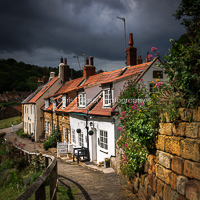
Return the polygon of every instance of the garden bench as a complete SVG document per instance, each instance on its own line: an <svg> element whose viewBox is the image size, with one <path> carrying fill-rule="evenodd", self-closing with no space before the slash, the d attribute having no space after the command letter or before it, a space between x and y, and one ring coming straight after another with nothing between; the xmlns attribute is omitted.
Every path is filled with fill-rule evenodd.
<svg viewBox="0 0 200 200"><path fill-rule="evenodd" d="M78 164L79 162L79 158L82 157L83 157L84 160L85 155L88 159L88 155L89 151L88 153L88 148L82 147L80 148L73 148L73 161L74 163L74 158L76 155L77 161Z"/></svg>

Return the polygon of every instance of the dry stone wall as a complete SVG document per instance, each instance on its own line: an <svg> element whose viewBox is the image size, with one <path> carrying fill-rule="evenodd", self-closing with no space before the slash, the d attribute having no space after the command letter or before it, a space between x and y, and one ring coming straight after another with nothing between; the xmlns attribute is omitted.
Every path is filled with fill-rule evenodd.
<svg viewBox="0 0 200 200"><path fill-rule="evenodd" d="M138 195L139 199L162 200L200 200L200 108L193 110L187 110L183 108L179 109L181 117L180 121L172 124L166 116L166 123L160 123L160 128L156 145L156 153L148 156L146 164L145 163L144 173L136 176L128 181L128 186L132 191ZM122 151L118 147L116 158L113 166L119 173L119 161Z"/></svg>

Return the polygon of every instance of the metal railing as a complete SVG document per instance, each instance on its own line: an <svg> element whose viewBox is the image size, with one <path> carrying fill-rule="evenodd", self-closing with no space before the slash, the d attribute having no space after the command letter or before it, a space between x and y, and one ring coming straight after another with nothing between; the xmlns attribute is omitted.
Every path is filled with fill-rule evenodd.
<svg viewBox="0 0 200 200"><path fill-rule="evenodd" d="M55 157L50 155L35 153L31 153L18 147L16 147L18 150L18 152L21 156L21 154L25 156L27 161L31 162L31 160L32 156L37 155L37 156L40 155L43 157L45 157L45 170L36 180L28 189L17 198L15 199L18 200L26 200L30 198L31 196L35 194L35 199L38 200L46 200L45 187L45 180L49 177L50 194L50 198L51 200L55 200L57 199L56 195L57 189L57 182L58 184L57 177L57 161ZM51 163L49 163L49 159L51 159Z"/></svg>

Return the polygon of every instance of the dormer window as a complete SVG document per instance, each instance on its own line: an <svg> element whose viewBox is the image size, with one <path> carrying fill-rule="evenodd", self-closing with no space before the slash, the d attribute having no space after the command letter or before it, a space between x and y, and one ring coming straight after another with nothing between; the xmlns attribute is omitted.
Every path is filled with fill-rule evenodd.
<svg viewBox="0 0 200 200"><path fill-rule="evenodd" d="M103 102L104 106L110 106L111 104L111 92L109 88L108 90L104 90L103 93L103 97L104 101Z"/></svg>
<svg viewBox="0 0 200 200"><path fill-rule="evenodd" d="M81 93L80 95L79 93L79 107L85 107L86 103L86 94L85 93Z"/></svg>
<svg viewBox="0 0 200 200"><path fill-rule="evenodd" d="M66 95L62 95L63 110L65 107L66 109Z"/></svg>

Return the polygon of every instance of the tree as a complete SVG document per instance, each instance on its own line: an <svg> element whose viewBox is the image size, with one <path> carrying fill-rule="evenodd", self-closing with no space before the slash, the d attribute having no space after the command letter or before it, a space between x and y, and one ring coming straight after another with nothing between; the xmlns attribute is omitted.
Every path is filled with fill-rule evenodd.
<svg viewBox="0 0 200 200"><path fill-rule="evenodd" d="M182 17L183 19L181 23L183 25L184 25L187 30L190 34L194 34L195 29L196 31L196 26L200 21L200 0L182 0L182 1L179 6L177 12L176 10L176 14L172 15L175 16L179 21Z"/></svg>

